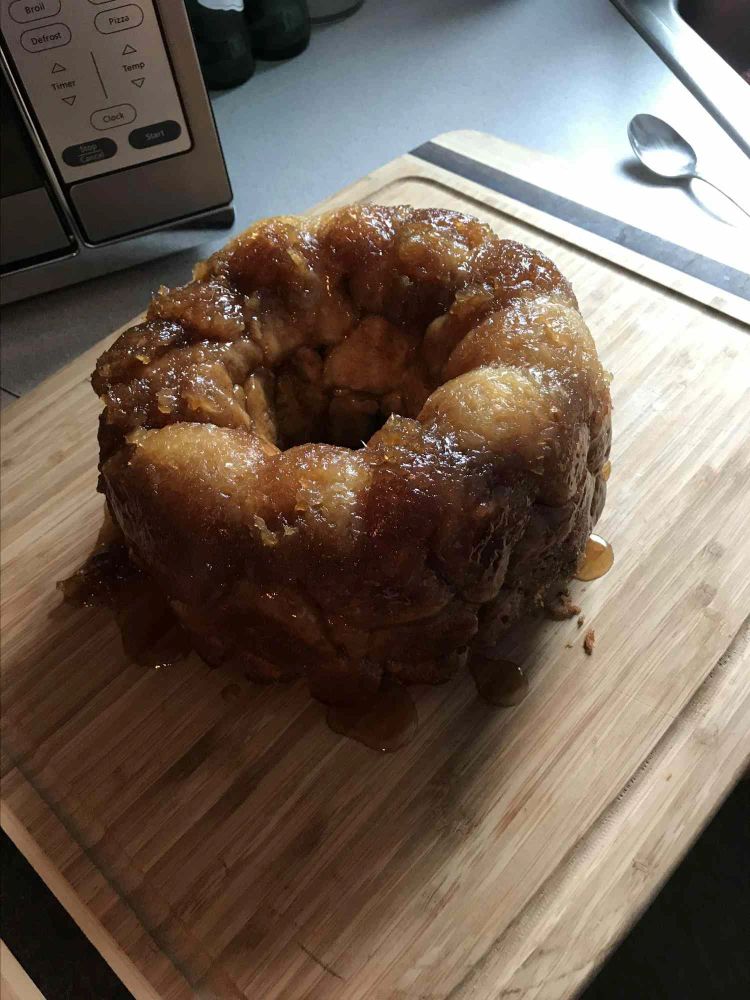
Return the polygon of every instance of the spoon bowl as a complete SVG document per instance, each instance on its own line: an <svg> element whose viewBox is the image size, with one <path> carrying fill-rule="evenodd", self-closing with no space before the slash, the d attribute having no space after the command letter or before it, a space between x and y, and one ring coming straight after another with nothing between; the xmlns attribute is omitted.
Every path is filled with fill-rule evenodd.
<svg viewBox="0 0 750 1000"><path fill-rule="evenodd" d="M688 141L669 124L656 116L648 114L638 114L632 118L628 125L628 137L634 153L644 166L653 173L661 177L677 181L701 180L718 190L746 215L750 216L750 212L725 191L697 170L697 154Z"/></svg>
<svg viewBox="0 0 750 1000"><path fill-rule="evenodd" d="M694 176L697 168L697 154L691 145L669 124L658 117L648 114L638 114L628 124L628 136L634 153L649 170L665 178L676 179Z"/></svg>

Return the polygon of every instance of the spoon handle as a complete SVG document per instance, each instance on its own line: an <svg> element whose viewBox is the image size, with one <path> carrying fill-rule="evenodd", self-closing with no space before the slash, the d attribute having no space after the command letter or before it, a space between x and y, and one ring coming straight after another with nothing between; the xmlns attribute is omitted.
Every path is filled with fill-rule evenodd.
<svg viewBox="0 0 750 1000"><path fill-rule="evenodd" d="M697 172L693 174L694 178L708 184L723 195L745 214L750 219L750 211L746 208L725 190L717 185L716 183L701 173Z"/></svg>

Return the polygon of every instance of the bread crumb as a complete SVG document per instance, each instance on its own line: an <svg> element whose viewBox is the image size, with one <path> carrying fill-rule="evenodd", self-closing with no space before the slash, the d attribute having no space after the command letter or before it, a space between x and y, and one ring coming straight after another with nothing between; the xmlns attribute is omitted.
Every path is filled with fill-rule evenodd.
<svg viewBox="0 0 750 1000"><path fill-rule="evenodd" d="M573 603L567 590L558 593L553 597L547 600L545 606L548 616L553 619L560 621L570 619L581 612L581 607Z"/></svg>
<svg viewBox="0 0 750 1000"><path fill-rule="evenodd" d="M583 625L585 620L585 616L582 614L578 617L577 623L577 627L580 629Z"/></svg>
<svg viewBox="0 0 750 1000"><path fill-rule="evenodd" d="M586 654L590 656L592 655L596 639L595 633L594 629L589 629L584 636L583 647Z"/></svg>

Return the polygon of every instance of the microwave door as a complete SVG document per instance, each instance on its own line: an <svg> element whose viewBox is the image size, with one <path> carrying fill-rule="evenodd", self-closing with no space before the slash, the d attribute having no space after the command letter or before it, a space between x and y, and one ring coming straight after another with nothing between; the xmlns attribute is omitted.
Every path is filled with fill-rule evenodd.
<svg viewBox="0 0 750 1000"><path fill-rule="evenodd" d="M0 126L3 140L0 146L0 266L18 268L69 254L74 248L73 240L67 232L47 184L41 163L4 77L0 74Z"/></svg>

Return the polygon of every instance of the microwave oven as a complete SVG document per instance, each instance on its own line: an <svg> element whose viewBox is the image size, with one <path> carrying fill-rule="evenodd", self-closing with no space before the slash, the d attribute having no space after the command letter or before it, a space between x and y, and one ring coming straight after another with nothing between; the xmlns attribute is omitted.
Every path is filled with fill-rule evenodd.
<svg viewBox="0 0 750 1000"><path fill-rule="evenodd" d="M175 0L0 0L1 53L0 296L7 303L197 244L212 230L232 226L231 188L183 1Z"/></svg>

